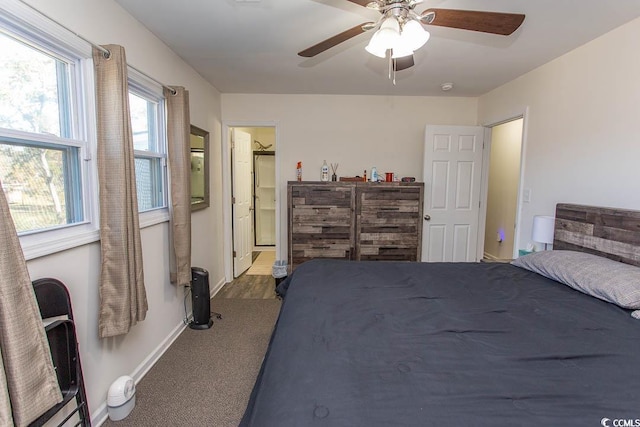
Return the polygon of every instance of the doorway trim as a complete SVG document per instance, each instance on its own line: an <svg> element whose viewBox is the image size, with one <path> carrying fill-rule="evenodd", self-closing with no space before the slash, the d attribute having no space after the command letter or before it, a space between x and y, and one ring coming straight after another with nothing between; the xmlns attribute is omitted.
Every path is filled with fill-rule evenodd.
<svg viewBox="0 0 640 427"><path fill-rule="evenodd" d="M516 208L513 252L512 257L517 258L520 242L521 219L522 213L525 165L528 129L528 120L529 106L515 109L508 113L493 118L482 125L485 129L484 136L485 146L482 169L481 186L481 201L482 207L480 210L478 231L477 250L476 258L480 261L484 255L484 242L486 227L487 207L489 180L489 171L491 148L491 144L492 128L499 125L518 119L523 119L521 142L520 165L520 170Z"/></svg>
<svg viewBox="0 0 640 427"><path fill-rule="evenodd" d="M241 127L249 128L256 127L270 127L274 128L276 145L275 154L275 178L276 182L275 201L275 249L277 255L280 244L280 200L277 182L280 183L279 152L279 138L278 123L270 121L223 121L222 126L221 156L222 158L222 192L223 226L223 255L225 282L227 283L233 281L233 240L232 185L233 181L231 173L232 169L230 139L231 135L230 128Z"/></svg>

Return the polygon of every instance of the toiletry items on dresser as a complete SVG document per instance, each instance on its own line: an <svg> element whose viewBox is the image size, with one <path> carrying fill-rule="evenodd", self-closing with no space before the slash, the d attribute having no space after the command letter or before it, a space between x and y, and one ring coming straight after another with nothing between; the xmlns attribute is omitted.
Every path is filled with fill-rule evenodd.
<svg viewBox="0 0 640 427"><path fill-rule="evenodd" d="M374 165L371 170L371 176L370 178L371 182L378 182L378 174L377 169Z"/></svg>
<svg viewBox="0 0 640 427"><path fill-rule="evenodd" d="M321 181L324 182L328 182L329 180L329 168L325 159L321 168Z"/></svg>
<svg viewBox="0 0 640 427"><path fill-rule="evenodd" d="M337 173L338 165L340 164L336 163L335 166L332 162L331 165L332 172L331 181L337 181Z"/></svg>

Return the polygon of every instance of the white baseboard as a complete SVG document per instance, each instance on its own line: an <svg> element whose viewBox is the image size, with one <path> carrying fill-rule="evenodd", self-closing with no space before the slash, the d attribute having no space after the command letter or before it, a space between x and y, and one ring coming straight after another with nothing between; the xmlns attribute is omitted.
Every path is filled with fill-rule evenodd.
<svg viewBox="0 0 640 427"><path fill-rule="evenodd" d="M106 402L103 402L97 410L95 410L91 416L91 425L94 426L99 427L108 419L108 415Z"/></svg>
<svg viewBox="0 0 640 427"><path fill-rule="evenodd" d="M210 290L210 296L213 297L219 292L226 283L226 282L225 278L221 278Z"/></svg>
<svg viewBox="0 0 640 427"><path fill-rule="evenodd" d="M270 245L268 246L253 246L252 251L255 252L262 252L275 251L275 245Z"/></svg>
<svg viewBox="0 0 640 427"><path fill-rule="evenodd" d="M499 258L493 255L489 254L485 252L484 255L483 260L485 260L485 262L507 263L511 262L513 260L510 258L506 259L502 258Z"/></svg>
<svg viewBox="0 0 640 427"><path fill-rule="evenodd" d="M494 261L498 260L499 259L495 256L484 251L483 258L486 259Z"/></svg>
<svg viewBox="0 0 640 427"><path fill-rule="evenodd" d="M134 379L134 380L137 385L140 381L184 330L188 326L181 321L151 354L136 368L130 376ZM105 400L91 415L91 419L92 425L98 427L104 423L108 418L107 404Z"/></svg>

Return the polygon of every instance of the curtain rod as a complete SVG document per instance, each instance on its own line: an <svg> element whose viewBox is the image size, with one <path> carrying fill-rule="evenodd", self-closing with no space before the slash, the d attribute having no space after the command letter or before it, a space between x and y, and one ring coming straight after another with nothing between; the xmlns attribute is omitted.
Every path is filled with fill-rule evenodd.
<svg viewBox="0 0 640 427"><path fill-rule="evenodd" d="M42 16L58 25L92 46L101 51L106 59L110 58L111 53L109 50L89 40L78 33L72 30L58 21L52 18L43 12L37 9L33 6L27 3L23 0L20 0L23 4ZM169 90L173 94L171 95L176 95L176 90L161 82L144 72L129 64L127 66L163 87Z"/></svg>

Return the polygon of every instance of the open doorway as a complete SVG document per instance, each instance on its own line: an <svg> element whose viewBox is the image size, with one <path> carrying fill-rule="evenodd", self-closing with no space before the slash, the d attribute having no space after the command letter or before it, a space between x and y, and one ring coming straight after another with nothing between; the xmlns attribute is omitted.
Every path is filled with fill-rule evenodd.
<svg viewBox="0 0 640 427"><path fill-rule="evenodd" d="M252 275L270 275L272 266L275 259L276 229L276 169L275 165L276 129L271 126L260 126L252 127L245 126L241 127L229 127L231 163L231 214L233 279L243 274Z"/></svg>
<svg viewBox="0 0 640 427"><path fill-rule="evenodd" d="M523 130L524 118L517 118L491 127L490 156L488 174L488 181L483 259L489 261L508 261L514 258L516 242L516 229L519 205L518 198L520 185Z"/></svg>

